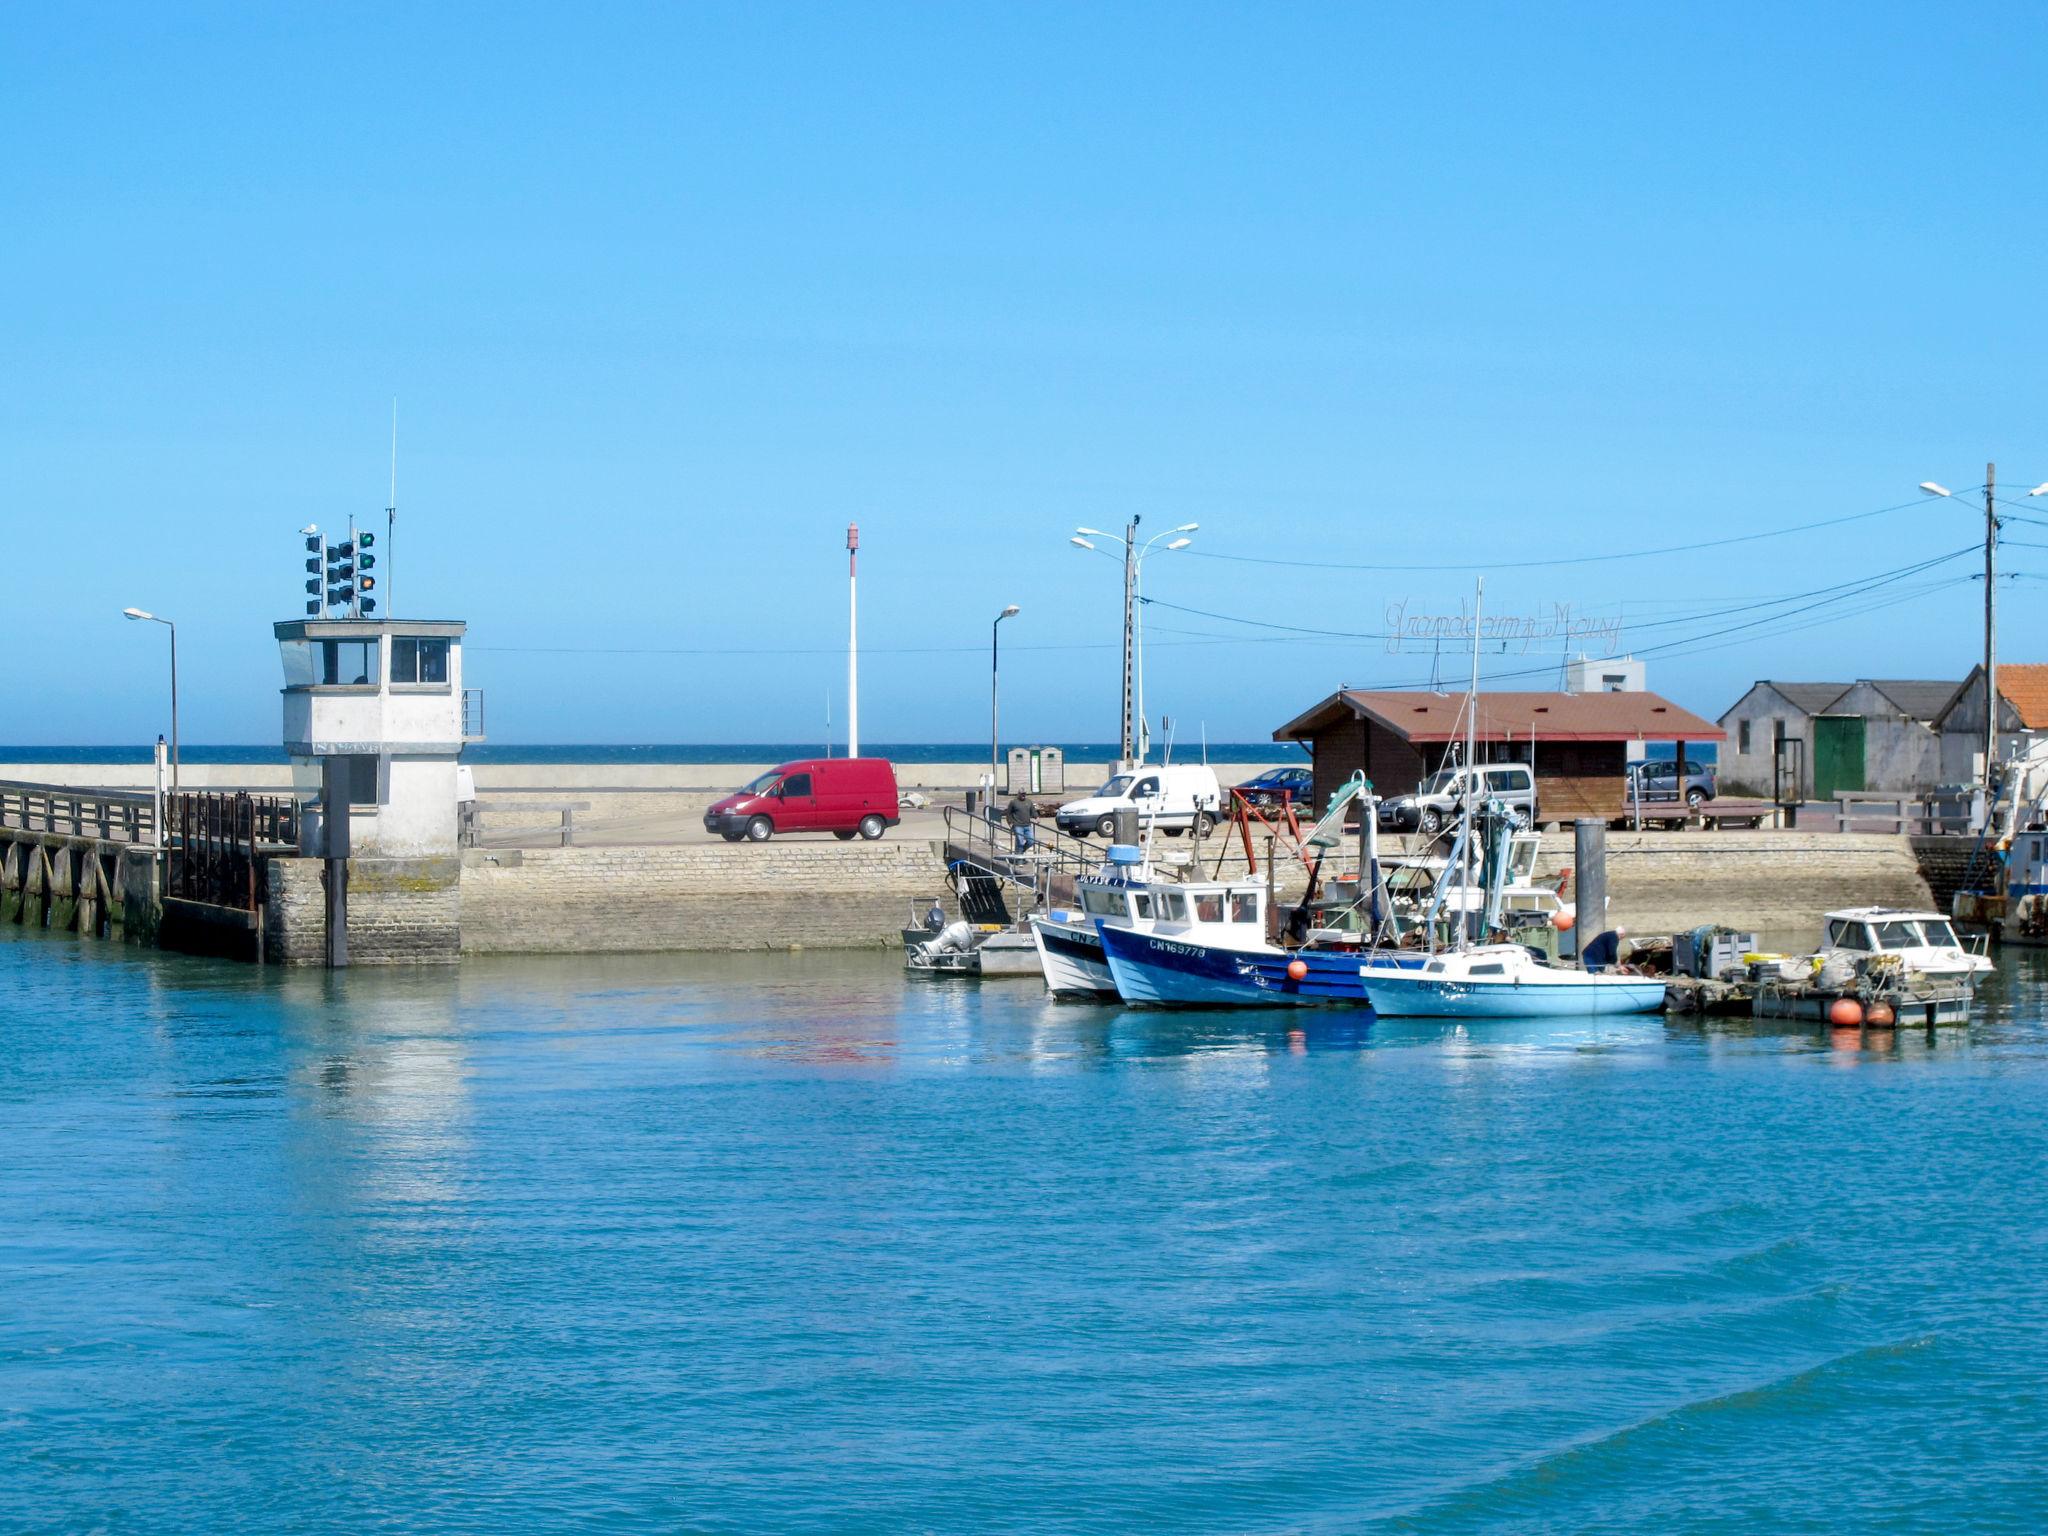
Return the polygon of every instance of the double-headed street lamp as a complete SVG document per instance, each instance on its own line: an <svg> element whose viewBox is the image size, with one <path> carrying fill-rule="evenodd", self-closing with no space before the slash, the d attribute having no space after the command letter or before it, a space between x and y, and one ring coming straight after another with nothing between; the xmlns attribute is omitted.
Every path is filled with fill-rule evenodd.
<svg viewBox="0 0 2048 1536"><path fill-rule="evenodd" d="M989 795L992 803L996 787L999 750L999 628L1002 621L1015 616L1020 612L1020 608L1013 604L1005 607L992 623L991 670L991 745Z"/></svg>
<svg viewBox="0 0 2048 1536"><path fill-rule="evenodd" d="M1098 539L1112 540L1122 545L1125 580L1121 760L1128 765L1142 760L1147 748L1142 675L1142 628L1137 615L1142 563L1160 539L1169 539L1160 552L1183 549L1193 542L1185 536L1199 530L1199 523L1189 522L1153 536L1141 544L1137 538L1140 519L1134 515L1123 536L1082 526L1069 543L1088 551L1111 554L1089 540Z"/></svg>
<svg viewBox="0 0 2048 1536"><path fill-rule="evenodd" d="M1987 464L1984 487L1985 529L1985 565L1983 666L1986 701L1985 742L1983 772L1986 818L1991 814L1992 779L1996 762L1999 732L1996 675L1996 609L1995 592L1998 522L1995 509L1996 495L1995 464ZM1954 491L1930 479L1919 484L1918 489L1932 496L1953 497ZM2034 498L2048 494L2048 481L2026 493Z"/></svg>
<svg viewBox="0 0 2048 1536"><path fill-rule="evenodd" d="M179 785L179 733L178 722L176 629L173 621L138 608L130 607L123 610L124 616L130 620L155 622L165 625L170 633L171 738L172 787L175 791Z"/></svg>

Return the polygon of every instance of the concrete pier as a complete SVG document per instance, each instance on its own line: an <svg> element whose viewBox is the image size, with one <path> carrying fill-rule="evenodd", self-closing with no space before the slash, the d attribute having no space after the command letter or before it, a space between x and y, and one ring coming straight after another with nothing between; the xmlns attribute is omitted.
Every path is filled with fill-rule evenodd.
<svg viewBox="0 0 2048 1536"><path fill-rule="evenodd" d="M883 841L842 843L820 833L736 846L702 836L701 807L750 771L749 765L492 765L478 768L479 793L589 800L598 808L578 818L576 846L558 847L555 826L505 827L486 844L455 855L353 870L348 936L357 963L452 959L462 953L711 950L892 944L914 900L944 897L943 822L937 809L911 812ZM1764 933L1778 947L1814 943L1823 911L1851 903L1942 908L1974 845L1968 838L1770 831L1607 832L1608 924L1645 936L1713 921ZM0 920L153 938L161 905L149 849L44 826L0 828ZM271 857L261 929L268 957L287 963L319 963L324 887L318 858ZM957 803L963 787L983 765L903 766L904 788ZM288 768L214 767L186 778L282 789ZM16 765L38 781L146 776L75 765ZM1543 838L1546 871L1574 862L1569 832ZM1242 873L1241 851L1228 852L1224 874ZM1074 765L1069 785L1089 783L1091 769ZM1162 849L1185 852L1186 839L1163 839Z"/></svg>

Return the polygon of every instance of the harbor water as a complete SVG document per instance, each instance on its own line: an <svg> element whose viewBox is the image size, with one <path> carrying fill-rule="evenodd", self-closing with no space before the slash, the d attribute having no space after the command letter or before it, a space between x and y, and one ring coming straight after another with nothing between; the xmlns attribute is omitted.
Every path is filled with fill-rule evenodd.
<svg viewBox="0 0 2048 1536"><path fill-rule="evenodd" d="M1974 1027L1935 1034L1688 1019L1374 1024L1357 1015L1162 1014L1049 1003L1034 986L908 984L888 954L472 961L450 970L291 974L0 928L0 1531L1261 1531L2038 1530L2048 1513L2048 968L2008 951Z"/></svg>

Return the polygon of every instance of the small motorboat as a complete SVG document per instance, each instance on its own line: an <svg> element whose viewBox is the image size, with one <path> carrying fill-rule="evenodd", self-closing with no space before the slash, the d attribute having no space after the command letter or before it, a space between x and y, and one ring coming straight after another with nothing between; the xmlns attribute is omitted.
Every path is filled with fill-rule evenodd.
<svg viewBox="0 0 2048 1536"><path fill-rule="evenodd" d="M1825 914L1820 956L1824 959L1842 957L1862 967L1895 967L1909 976L1974 983L1995 969L1989 957L1965 947L1948 918L1937 912L1871 906L1836 910Z"/></svg>
<svg viewBox="0 0 2048 1536"><path fill-rule="evenodd" d="M1375 1012L1385 1017L1497 1017L1576 1016L1653 1012L1663 1008L1666 988L1662 977L1569 968L1552 964L1521 944L1484 944L1423 957L1399 952L1367 954L1357 965L1359 984Z"/></svg>

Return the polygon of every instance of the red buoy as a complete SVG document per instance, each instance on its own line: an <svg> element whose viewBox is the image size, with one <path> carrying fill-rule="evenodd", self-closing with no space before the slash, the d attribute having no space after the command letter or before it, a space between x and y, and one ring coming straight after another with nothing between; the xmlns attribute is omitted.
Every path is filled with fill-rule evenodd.
<svg viewBox="0 0 2048 1536"><path fill-rule="evenodd" d="M1831 1023L1846 1026L1858 1025L1864 1022L1864 1012L1861 1004L1853 998L1843 997L1835 1000L1830 1007L1828 1016Z"/></svg>
<svg viewBox="0 0 2048 1536"><path fill-rule="evenodd" d="M1896 1023L1895 1011L1889 1003L1877 1002L1871 1005L1865 1015L1865 1023L1876 1026L1890 1026Z"/></svg>
<svg viewBox="0 0 2048 1536"><path fill-rule="evenodd" d="M1293 981L1299 983L1307 977L1309 968L1303 960L1297 958L1289 962L1287 968L1287 975Z"/></svg>
<svg viewBox="0 0 2048 1536"><path fill-rule="evenodd" d="M1571 931L1575 925L1575 916L1573 912L1560 910L1553 915L1552 922L1555 930L1561 933Z"/></svg>

